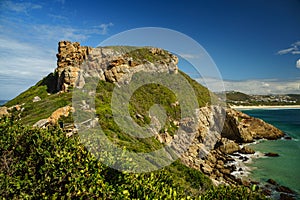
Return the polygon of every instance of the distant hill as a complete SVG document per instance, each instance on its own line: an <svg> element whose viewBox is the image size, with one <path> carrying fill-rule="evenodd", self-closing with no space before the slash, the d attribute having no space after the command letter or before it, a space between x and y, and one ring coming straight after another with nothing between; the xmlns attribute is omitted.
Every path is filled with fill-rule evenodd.
<svg viewBox="0 0 300 200"><path fill-rule="evenodd" d="M261 105L300 105L300 94L295 94L277 95L249 95L241 92L235 91L227 91L226 94L226 100L228 104L233 105L242 105L249 106L254 105L252 106Z"/></svg>

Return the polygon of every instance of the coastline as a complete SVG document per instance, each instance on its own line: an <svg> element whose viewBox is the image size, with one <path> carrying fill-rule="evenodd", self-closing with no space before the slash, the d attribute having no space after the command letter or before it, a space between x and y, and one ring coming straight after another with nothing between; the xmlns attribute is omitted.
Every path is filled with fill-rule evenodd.
<svg viewBox="0 0 300 200"><path fill-rule="evenodd" d="M266 105L250 106L242 106L230 105L229 107L233 109L242 110L259 109L300 109L300 105L273 105L275 106L271 105Z"/></svg>

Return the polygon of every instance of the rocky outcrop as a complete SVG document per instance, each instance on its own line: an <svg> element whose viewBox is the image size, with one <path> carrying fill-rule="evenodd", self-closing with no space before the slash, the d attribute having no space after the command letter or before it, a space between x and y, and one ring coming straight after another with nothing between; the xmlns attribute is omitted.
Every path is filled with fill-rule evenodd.
<svg viewBox="0 0 300 200"><path fill-rule="evenodd" d="M0 107L0 118L4 116L8 116L9 114L7 107L3 106L4 107Z"/></svg>
<svg viewBox="0 0 300 200"><path fill-rule="evenodd" d="M43 128L49 125L54 125L58 123L59 118L63 116L67 117L72 112L74 112L74 109L70 106L64 106L66 107L59 108L52 113L51 116L45 119L42 119L37 122L32 126L34 127Z"/></svg>
<svg viewBox="0 0 300 200"><path fill-rule="evenodd" d="M197 110L198 121L194 123L193 119L184 119L177 123L173 122L189 133L195 133L195 138L191 141L189 135L181 137L175 145L171 143L178 135L170 136L168 132L159 133L160 128L153 129L154 135L158 141L167 145L172 144L180 152L184 152L180 158L185 165L202 171L218 183L230 183L234 184L238 181L231 173L237 169L234 165L228 164L234 160L230 155L238 152L252 155L254 151L246 147L240 148L240 143L248 143L261 138L272 139L276 139L284 136L283 132L259 119L251 117L239 111L231 109L227 109L217 106L206 106ZM159 73L178 73L178 58L167 51L157 48L150 48L122 47L122 50L111 47L100 47L94 48L86 47L82 47L76 42L63 41L59 43L59 51L57 55L57 68L55 71L57 78L57 89L62 92L67 92L71 87L81 88L88 86L89 80L97 76L97 81L101 80L113 83L117 85L129 83L134 75L140 72ZM56 124L58 120L61 116L67 116L72 111L72 107L64 107L55 111L49 118L41 120L34 125L38 127L43 127L49 124ZM83 110L92 113L92 108L87 100L80 100L80 106L75 110ZM97 124L97 119L90 118L81 123L92 128ZM188 150L179 148L189 143ZM90 91L88 96L94 96L96 92ZM190 124L196 124L196 126L191 127ZM178 103L170 106L177 106Z"/></svg>
<svg viewBox="0 0 300 200"><path fill-rule="evenodd" d="M57 65L55 72L58 76L57 90L60 91L67 91L69 86L74 87L77 80L78 75L80 68L80 66L87 57L91 49L90 47L80 46L80 43L76 42L73 43L68 41L62 41L58 43Z"/></svg>
<svg viewBox="0 0 300 200"><path fill-rule="evenodd" d="M280 138L284 135L283 132L271 125L259 119L254 118L235 110L229 108L227 109L215 106L211 107L204 107L199 109L199 117L198 132L195 137L187 152L182 155L181 160L188 166L200 170L206 174L217 183L225 183L234 184L237 182L243 183L244 182L231 174L235 171L238 170L233 163L234 159L230 156L238 152L245 154L252 154L256 152L245 145L241 150L239 143L247 143L259 138L274 139ZM248 158L240 155L240 160L247 160Z"/></svg>
<svg viewBox="0 0 300 200"><path fill-rule="evenodd" d="M82 46L77 42L62 41L58 43L57 66L55 73L57 76L57 91L67 92L69 87L77 87L82 88L85 84L85 79L89 77L97 77L101 80L115 83L116 82L125 82L130 80L132 74L142 71L151 72L162 72L177 73L178 71L177 62L178 64L178 58L174 55L164 50L157 48L128 48L124 47L122 51L115 50L114 48L104 47L100 47L94 48ZM144 56L150 58L151 62L144 58L139 58L139 56L144 57L141 54L145 54ZM137 54L132 54L131 52L135 52Z"/></svg>
<svg viewBox="0 0 300 200"><path fill-rule="evenodd" d="M276 139L280 138L284 136L284 134L282 131L258 118L251 117L246 114L236 110L232 109L227 109L226 115L226 119L222 133L222 136L240 143L253 142L255 138L256 139L259 139L263 138L268 139Z"/></svg>

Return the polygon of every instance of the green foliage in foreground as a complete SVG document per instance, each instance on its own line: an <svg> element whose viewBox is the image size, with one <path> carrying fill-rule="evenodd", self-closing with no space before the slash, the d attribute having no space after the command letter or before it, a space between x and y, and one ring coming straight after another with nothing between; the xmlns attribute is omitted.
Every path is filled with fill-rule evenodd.
<svg viewBox="0 0 300 200"><path fill-rule="evenodd" d="M92 198L105 199L260 199L259 195L244 188L224 187L208 189L202 196L195 196L191 189L200 191L202 187L200 181L205 181L201 173L185 167L178 162L164 169L154 172L141 174L121 173L105 166L92 156L79 142L79 138L75 137L67 138L63 132L58 128L54 127L47 130L35 129L20 124L10 118L1 118L0 123L0 196L4 199L64 199L77 198L88 199ZM177 181L179 174L182 178L181 182Z"/></svg>

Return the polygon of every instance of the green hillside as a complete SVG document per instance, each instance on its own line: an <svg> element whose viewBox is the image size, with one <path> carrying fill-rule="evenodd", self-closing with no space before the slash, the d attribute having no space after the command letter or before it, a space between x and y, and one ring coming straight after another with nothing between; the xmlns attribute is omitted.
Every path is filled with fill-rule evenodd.
<svg viewBox="0 0 300 200"><path fill-rule="evenodd" d="M97 160L80 142L80 138L76 134L68 138L58 125L47 127L46 129L32 128L32 125L41 119L47 118L57 109L67 105L72 105L72 89L68 92L57 92L55 88L56 74L49 74L48 76L12 100L4 105L9 107L21 104L22 110L13 112L11 117L4 117L0 119L0 155L1 162L0 167L0 194L5 199L50 199L70 199L74 198L89 199L259 199L264 198L259 194L245 187L214 187L210 179L201 172L187 167L178 161L167 167L153 172L138 174L119 172L106 166ZM163 146L158 140L153 137L142 139L133 137L127 134L119 128L112 117L111 102L112 94L115 84L99 80L95 96L96 112L99 122L107 137L114 143L131 151L140 152L147 152L155 150ZM180 106L171 106L177 99L175 94L167 88L158 84L148 84L135 91L130 100L130 115L138 124L142 126L150 123L149 108L155 104L161 105L166 111L168 121L160 131L166 131L172 136L178 128L171 122L180 119ZM200 107L210 103L211 98L217 100L216 96L212 94L204 87L182 72L180 72L194 89ZM141 56L147 60L153 62L159 61L160 57L147 56L147 50L135 50L129 55L142 62ZM60 122L69 123L73 121L72 115L60 118ZM39 96L41 100L33 103L34 96Z"/></svg>

